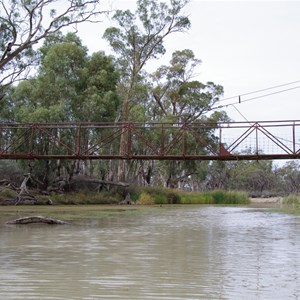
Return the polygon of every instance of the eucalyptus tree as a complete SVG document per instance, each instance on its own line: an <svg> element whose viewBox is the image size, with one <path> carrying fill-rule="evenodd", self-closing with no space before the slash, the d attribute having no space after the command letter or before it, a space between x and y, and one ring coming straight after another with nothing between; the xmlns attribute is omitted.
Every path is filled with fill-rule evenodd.
<svg viewBox="0 0 300 300"><path fill-rule="evenodd" d="M54 35L63 29L71 26L75 27L79 24L85 22L100 22L99 16L107 12L100 9L100 0L90 0L86 1L80 0L21 0L0 0L0 88L19 80L24 79L28 74L30 67L35 64L37 59L35 47L41 40Z"/></svg>
<svg viewBox="0 0 300 300"><path fill-rule="evenodd" d="M243 190L254 196L260 196L264 193L274 192L277 188L277 180L275 174L273 170L273 161L264 161L260 160L258 161L243 161L231 162L228 169L229 173L228 174L227 187L230 189Z"/></svg>
<svg viewBox="0 0 300 300"><path fill-rule="evenodd" d="M41 64L37 71L37 75L30 79L22 81L16 88L9 101L13 106L13 114L17 122L86 122L113 121L119 104L119 98L117 94L116 88L119 78L118 72L116 71L114 59L103 52L98 52L89 56L87 52L87 48L82 45L80 39L74 34L69 33L65 37L59 36L59 42L55 42L51 39L46 41L45 45L40 49L41 55ZM45 162L47 171L41 172L48 176L51 172L49 165L59 175L63 165L71 177L74 172L84 172L84 168L93 167L79 161L67 162L59 162ZM57 131L56 133L61 141L66 145L74 143L72 139L72 134L65 131ZM95 130L86 131L84 142L87 143L98 137L99 133ZM49 152L51 144L44 149ZM88 145L81 144L82 146L88 148Z"/></svg>
<svg viewBox="0 0 300 300"><path fill-rule="evenodd" d="M185 124L187 125L195 121L200 121L215 124L220 121L229 120L225 112L213 112L212 108L218 102L220 97L223 93L223 87L212 82L202 83L195 79L197 68L200 65L201 61L195 57L192 50L186 49L174 52L168 66L161 66L157 71L152 74L153 83L152 96L152 100L149 104L154 120L163 120L176 123L180 125ZM186 185L192 185L187 181L193 181L195 176L203 173L203 164L198 164L194 161L186 161L182 162L159 162L159 169L166 186L175 187L183 187ZM212 125L196 133L209 144L213 145L218 142L214 134L215 129ZM186 142L188 149L197 149L200 153L205 154L206 150L203 145L199 145L193 136L188 136ZM177 124L172 132L171 130L169 134L169 139L173 140L175 132L179 130ZM173 151L182 151L178 145L178 150L174 144Z"/></svg>
<svg viewBox="0 0 300 300"><path fill-rule="evenodd" d="M279 186L284 193L287 194L299 194L300 192L300 164L298 160L294 160L296 161L290 161L284 164L283 166L276 168L274 172L278 182L277 186Z"/></svg>
<svg viewBox="0 0 300 300"><path fill-rule="evenodd" d="M201 61L195 57L193 51L188 49L179 51L175 51L172 55L169 66L161 66L157 71L152 74L153 82L154 82L152 107L155 112L153 114L159 119L175 119L179 122L192 122L204 118L205 114L209 113L214 105L218 102L220 97L223 93L223 87L212 82L202 83L194 79L196 76L196 68L200 65Z"/></svg>
<svg viewBox="0 0 300 300"><path fill-rule="evenodd" d="M170 0L169 5L165 2L159 2L155 0L137 0L137 7L134 14L129 10L122 11L118 9L112 19L118 24L105 30L104 37L110 44L117 56L122 70L122 78L119 90L123 101L122 120L126 122L130 120L130 112L134 105L134 96L142 77L142 72L149 60L156 59L165 53L164 41L167 36L177 32L184 32L190 28L190 21L183 11L184 8L189 1L187 0ZM118 180L124 180L124 164L120 162L118 170ZM126 141L126 135L124 131L121 138L121 146L120 152L123 153Z"/></svg>

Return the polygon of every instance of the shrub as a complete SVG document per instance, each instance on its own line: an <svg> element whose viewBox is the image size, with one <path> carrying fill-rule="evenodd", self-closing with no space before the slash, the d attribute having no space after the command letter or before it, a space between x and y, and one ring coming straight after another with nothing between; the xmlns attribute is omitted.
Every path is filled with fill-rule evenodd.
<svg viewBox="0 0 300 300"><path fill-rule="evenodd" d="M146 192L142 192L139 197L136 203L136 204L145 205L151 205L155 204L155 198Z"/></svg>
<svg viewBox="0 0 300 300"><path fill-rule="evenodd" d="M16 198L17 196L17 192L9 188L1 188L0 191L0 198L5 199L5 198L12 199Z"/></svg>
<svg viewBox="0 0 300 300"><path fill-rule="evenodd" d="M296 212L300 212L300 197L296 195L289 195L289 196L283 199L283 205L287 208L291 209Z"/></svg>
<svg viewBox="0 0 300 300"><path fill-rule="evenodd" d="M165 195L155 195L155 204L161 204L159 205L164 204L168 203L167 202L167 199Z"/></svg>

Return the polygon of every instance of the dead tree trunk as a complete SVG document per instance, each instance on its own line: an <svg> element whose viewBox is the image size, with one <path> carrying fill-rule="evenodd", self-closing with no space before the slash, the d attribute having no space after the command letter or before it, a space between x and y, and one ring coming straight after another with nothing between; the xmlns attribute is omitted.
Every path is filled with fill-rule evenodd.
<svg viewBox="0 0 300 300"><path fill-rule="evenodd" d="M17 205L24 201L24 200L28 200L32 202L33 205L36 201L36 198L32 195L29 192L27 188L27 183L31 178L31 174L29 173L25 174L24 173L24 178L21 184L20 188L20 192L18 193L15 205Z"/></svg>

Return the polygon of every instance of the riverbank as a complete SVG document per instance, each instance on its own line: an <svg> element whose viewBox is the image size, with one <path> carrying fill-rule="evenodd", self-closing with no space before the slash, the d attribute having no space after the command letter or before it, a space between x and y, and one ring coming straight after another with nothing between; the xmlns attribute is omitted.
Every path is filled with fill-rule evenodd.
<svg viewBox="0 0 300 300"><path fill-rule="evenodd" d="M21 205L28 204L43 205L47 204L56 205L71 205L94 204L101 204L105 205L110 204L121 204L126 205L131 204L146 205L181 204L249 204L249 197L245 192L235 191L228 191L218 190L203 192L189 192L173 189L158 187L133 187L113 189L109 191L105 191L97 192L89 190L82 190L74 192L56 193L48 193L47 195L35 190L30 191L30 197L28 200L28 194L19 195L17 190L13 190L6 187L0 190L0 205Z"/></svg>

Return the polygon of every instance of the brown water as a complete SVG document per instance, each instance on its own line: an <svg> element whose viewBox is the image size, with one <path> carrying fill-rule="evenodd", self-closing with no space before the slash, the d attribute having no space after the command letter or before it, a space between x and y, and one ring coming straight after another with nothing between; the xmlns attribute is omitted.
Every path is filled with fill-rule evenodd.
<svg viewBox="0 0 300 300"><path fill-rule="evenodd" d="M104 218L100 220L78 221L71 225L0 225L0 299L156 299L300 299L300 217L275 213L270 213L265 210L242 207L212 207L191 206L182 208L163 208L159 210Z"/></svg>

